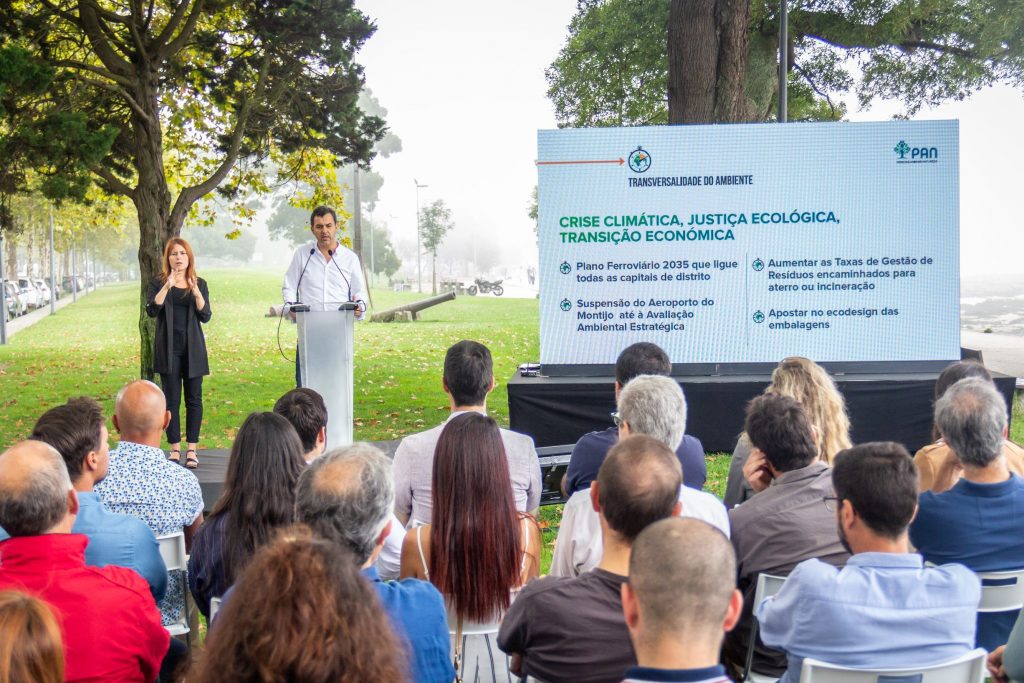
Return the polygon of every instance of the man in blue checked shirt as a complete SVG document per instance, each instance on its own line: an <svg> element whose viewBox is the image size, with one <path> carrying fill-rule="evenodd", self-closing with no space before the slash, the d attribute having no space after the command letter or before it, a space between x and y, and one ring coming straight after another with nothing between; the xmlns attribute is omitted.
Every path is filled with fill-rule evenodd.
<svg viewBox="0 0 1024 683"><path fill-rule="evenodd" d="M964 566L952 564L926 569L921 556L910 552L907 529L916 512L918 476L910 455L901 445L889 442L866 443L843 451L836 457L832 477L835 494L822 502L836 511L840 539L853 555L842 569L813 559L798 564L777 595L755 607L764 644L786 650L789 665L780 683L798 683L803 659L809 657L850 668L902 668L937 664L964 655L974 647L976 611L980 597L980 582L976 575Z"/></svg>

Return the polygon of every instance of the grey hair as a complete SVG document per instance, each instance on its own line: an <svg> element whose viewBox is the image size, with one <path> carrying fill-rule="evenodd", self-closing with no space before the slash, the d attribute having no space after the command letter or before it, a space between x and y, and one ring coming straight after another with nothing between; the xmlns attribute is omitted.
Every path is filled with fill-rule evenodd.
<svg viewBox="0 0 1024 683"><path fill-rule="evenodd" d="M985 467L1002 454L1004 435L1007 424L1007 406L1003 397L991 382L980 378L967 378L954 383L935 404L935 423L942 436L960 461L966 466Z"/></svg>
<svg viewBox="0 0 1024 683"><path fill-rule="evenodd" d="M390 519L395 497L390 461L381 450L367 443L357 443L333 450L313 461L301 474L296 489L296 520L307 525L319 536L342 544L352 550L361 565L371 556L380 534Z"/></svg>
<svg viewBox="0 0 1024 683"><path fill-rule="evenodd" d="M677 382L669 377L654 375L640 375L633 379L621 390L618 401L618 409L621 419L627 423L631 434L644 434L659 440L674 451L679 447L685 433L687 414L687 407L685 397L681 388Z"/></svg>
<svg viewBox="0 0 1024 683"><path fill-rule="evenodd" d="M23 444L38 444L41 452L45 452L45 459L39 467L34 467L19 481L10 487L9 480L0 480L0 524L11 537L31 536L43 534L57 525L68 512L68 491L73 488L64 460L58 451L48 444L40 441L23 442Z"/></svg>

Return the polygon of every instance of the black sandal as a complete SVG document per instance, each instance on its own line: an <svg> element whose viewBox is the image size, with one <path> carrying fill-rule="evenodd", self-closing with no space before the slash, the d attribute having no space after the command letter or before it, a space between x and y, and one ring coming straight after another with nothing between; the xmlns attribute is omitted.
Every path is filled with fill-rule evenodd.
<svg viewBox="0 0 1024 683"><path fill-rule="evenodd" d="M196 449L188 449L186 452L185 467L191 470L198 469L199 462L196 456ZM190 453L195 455L189 455Z"/></svg>
<svg viewBox="0 0 1024 683"><path fill-rule="evenodd" d="M181 453L180 449L173 449L168 452L167 459L172 462L180 464L180 457Z"/></svg>

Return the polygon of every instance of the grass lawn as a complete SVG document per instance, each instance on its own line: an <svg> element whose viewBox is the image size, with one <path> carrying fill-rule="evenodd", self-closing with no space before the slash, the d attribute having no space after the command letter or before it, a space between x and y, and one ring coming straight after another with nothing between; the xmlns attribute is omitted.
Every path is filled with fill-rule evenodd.
<svg viewBox="0 0 1024 683"><path fill-rule="evenodd" d="M482 296L461 298L424 311L418 323L356 325L355 438L362 440L392 440L441 422L449 407L441 386L443 353L450 344L465 338L477 339L492 349L497 386L489 401L489 411L502 424L508 424L507 380L520 363L539 360L537 301ZM138 376L138 283L107 286L12 337L10 345L0 348L0 447L26 437L38 416L46 409L80 394L96 397L110 416L117 389ZM280 326L280 342L287 359L278 351L278 319L263 317L270 305L280 300L281 273L246 269L203 271L209 287L213 318L206 330L212 373L203 386L205 407L201 447L229 447L240 423L249 412L270 410L278 397L293 386L296 328L287 322ZM721 497L728 469L728 454L710 455L708 489ZM376 290L373 294L376 311L416 299L423 295ZM542 524L547 527L545 569L561 510L555 505L542 513ZM1012 439L1024 443L1024 419L1018 400L1014 409Z"/></svg>

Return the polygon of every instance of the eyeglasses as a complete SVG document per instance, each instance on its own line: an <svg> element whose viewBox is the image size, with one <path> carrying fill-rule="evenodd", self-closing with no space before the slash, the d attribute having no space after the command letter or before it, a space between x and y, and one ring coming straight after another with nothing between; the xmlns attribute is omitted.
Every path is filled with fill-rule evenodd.
<svg viewBox="0 0 1024 683"><path fill-rule="evenodd" d="M615 411L610 413L612 419L614 424L619 429L625 422L621 415L618 411Z"/></svg>
<svg viewBox="0 0 1024 683"><path fill-rule="evenodd" d="M822 499L827 510L831 512L836 512L839 507L840 498L835 496L827 496Z"/></svg>

